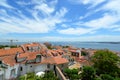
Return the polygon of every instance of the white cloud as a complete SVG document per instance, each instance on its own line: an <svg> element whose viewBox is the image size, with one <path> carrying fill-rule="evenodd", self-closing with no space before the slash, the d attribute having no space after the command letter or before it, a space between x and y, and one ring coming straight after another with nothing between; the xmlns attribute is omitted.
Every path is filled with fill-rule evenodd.
<svg viewBox="0 0 120 80"><path fill-rule="evenodd" d="M36 10L43 12L43 14L45 14L49 15L55 11L55 7L57 3L57 0L53 0L50 2L49 3L44 0L38 1L40 0L33 0L32 4L33 3L34 4L35 3L36 4L34 8Z"/></svg>
<svg viewBox="0 0 120 80"><path fill-rule="evenodd" d="M116 27L115 23L120 21L117 17L118 16L108 14L104 14L102 17L92 20L91 20L87 22L80 22L74 23L73 27L74 26L80 26L76 28L69 27L71 28L60 30L58 30L59 33L66 34L72 34L77 35L88 34L89 33L94 34L97 30L102 28L107 29L111 29L118 28L118 24ZM84 26L87 28L81 28L79 27L83 27Z"/></svg>
<svg viewBox="0 0 120 80"><path fill-rule="evenodd" d="M33 18L34 16L34 19L29 18L29 16L25 16L21 10L13 11L15 10L10 9L12 14L14 14L20 17L21 18L19 18L15 16L11 16L6 12L8 11L4 9L0 9L1 14L0 15L0 20L4 21L2 22L0 22L0 33L46 33L54 29L56 25L57 24L61 23L65 21L65 19L63 18L66 13L67 13L67 9L63 7L63 9L62 7L59 11L55 11L55 7L53 7L55 4L55 2L57 0L55 0L51 2L50 2L49 6L48 4L43 2L43 4L41 1L42 6L41 4L42 7L40 9L42 10L35 10L34 8L39 5L37 5L38 3L35 5L33 9L28 9L29 12L30 10ZM44 15L44 19L42 15L42 17L37 13L42 12L43 14L47 14L48 15ZM51 15L52 12L56 13L54 14L56 15ZM48 7L51 5L52 7ZM53 3L54 5L52 5Z"/></svg>
<svg viewBox="0 0 120 80"><path fill-rule="evenodd" d="M79 17L79 21L80 20L84 19L90 16L95 13L97 12L92 10L91 11L87 13L82 16Z"/></svg>
<svg viewBox="0 0 120 80"><path fill-rule="evenodd" d="M80 34L78 35L86 34L92 32L93 32L93 34L99 30L100 29L104 29L102 28L106 29L110 29L112 31L120 31L119 28L120 30L120 23L119 25L120 21L120 4L119 6L120 0L108 0L108 2L106 2L103 6L99 7L95 10L91 12L91 11L86 14L84 15L86 16L82 16L78 19L81 20L75 23L72 23L72 26L78 26L77 28L73 28L71 27L67 29L59 30L59 33L66 34L73 34L77 35ZM92 4L93 5L97 4L97 5L105 1L106 0L74 0L75 2L79 2L84 4L84 5L88 4ZM104 12L101 17L97 18L94 19L94 18L88 21L82 21L82 19L86 18L92 14L96 13L98 11L104 11ZM80 28L82 27L87 27L85 28Z"/></svg>
<svg viewBox="0 0 120 80"><path fill-rule="evenodd" d="M30 2L20 1L15 2L19 5L24 6L30 5L32 3L29 1Z"/></svg>
<svg viewBox="0 0 120 80"><path fill-rule="evenodd" d="M114 35L95 35L93 36L81 37L77 40L80 41L78 40L82 41L120 41L120 36Z"/></svg>
<svg viewBox="0 0 120 80"><path fill-rule="evenodd" d="M113 29L113 31L119 31L120 33L120 25L114 25L112 26L116 29Z"/></svg>
<svg viewBox="0 0 120 80"><path fill-rule="evenodd" d="M0 6L2 6L8 8L14 8L8 4L7 1L8 0L0 0Z"/></svg>
<svg viewBox="0 0 120 80"><path fill-rule="evenodd" d="M21 41L28 41L26 42L30 41L32 42L35 41L68 41L66 42L71 41L83 41L81 42L86 41L120 41L120 36L118 35L119 36L115 35L117 36L113 35L95 35L93 36L88 36L74 37L75 36L67 37L62 37L58 36L60 37L54 36L50 36L38 37L40 38L36 37L30 38L25 37L27 38L24 38L20 39L22 38L9 37L5 38L7 37L3 37L2 40L0 40L0 41L5 40L4 41L8 39L12 39L17 40L20 42Z"/></svg>
<svg viewBox="0 0 120 80"><path fill-rule="evenodd" d="M32 19L28 17L23 14L22 10L12 9L10 8L11 6L5 1L7 0L2 0L1 4L0 5L11 9L8 11L5 9L0 9L0 20L4 21L5 22L0 22L0 32L3 33L46 33L50 31L55 29L56 24L59 24L67 20L64 18L65 14L69 11L65 8L60 8L59 11L56 11L56 5L58 1L56 0L51 0L50 2L46 2L46 0L32 0L32 1L28 3L26 2L20 1L17 3L21 6L25 6L29 5L34 4L34 5L31 9L27 7L25 7L26 12L29 12L31 16L35 19ZM109 1L102 6L98 8L92 13L92 11L89 10L88 13L81 17L80 18L79 21L75 23L73 22L61 25L62 28L59 30L57 29L58 32L62 34L79 35L88 34L88 33L92 34L96 33L96 31L102 28L107 29L111 29L114 31L119 31L119 24L115 24L120 22L120 8L119 6L120 0L75 0L73 1L80 4L89 5L87 4L91 5L92 8L100 4L105 1ZM90 21L81 21L80 19L82 19L86 18L97 11L103 11L103 9L105 13L101 14L102 16L98 18L89 20ZM10 11L16 15L20 17L20 18L15 17L17 16L9 15L9 11ZM52 14L53 12L54 14L54 15ZM69 0L72 1L74 0ZM41 16L42 14L42 18ZM90 11L90 14L89 12ZM86 28L83 28L84 27Z"/></svg>
<svg viewBox="0 0 120 80"><path fill-rule="evenodd" d="M61 27L66 28L68 28L68 25L64 24L62 24Z"/></svg>
<svg viewBox="0 0 120 80"><path fill-rule="evenodd" d="M63 34L67 34L80 35L90 33L91 33L95 30L83 28L66 28L68 29L58 30L59 33Z"/></svg>
<svg viewBox="0 0 120 80"><path fill-rule="evenodd" d="M102 3L103 2L107 1L105 0L68 0L72 3L78 4L82 4L86 5L90 4L91 6L90 5L91 8L96 6Z"/></svg>
<svg viewBox="0 0 120 80"><path fill-rule="evenodd" d="M35 6L35 8L33 9L40 10L45 13L48 14L52 13L54 10L54 8L50 8L47 4L43 4Z"/></svg>
<svg viewBox="0 0 120 80"><path fill-rule="evenodd" d="M99 9L102 10L107 10L117 12L117 13L120 12L120 4L119 6L120 0L110 0L109 2L104 5L104 6Z"/></svg>
<svg viewBox="0 0 120 80"><path fill-rule="evenodd" d="M115 35L117 36L113 35L96 35L92 36L85 36L81 37L83 36L79 37L52 37L54 36L44 37L40 38L40 40L44 41L48 40L46 41L83 41L81 42L86 41L120 41L120 36Z"/></svg>
<svg viewBox="0 0 120 80"><path fill-rule="evenodd" d="M83 23L84 26L98 28L111 28L111 25L113 25L120 20L116 18L118 17L113 15L107 14L106 13L103 17L93 20Z"/></svg>
<svg viewBox="0 0 120 80"><path fill-rule="evenodd" d="M107 28L105 29L114 28L119 28L117 27L116 27L116 23L118 27L119 25L120 27L120 24L117 24L118 23L120 22L120 4L119 6L120 0L109 0L108 2L101 7L94 11L103 11L103 10L107 12L102 14L105 14L101 17L87 22L83 23L83 25L90 27L94 27L95 29L95 27L99 29L100 28Z"/></svg>

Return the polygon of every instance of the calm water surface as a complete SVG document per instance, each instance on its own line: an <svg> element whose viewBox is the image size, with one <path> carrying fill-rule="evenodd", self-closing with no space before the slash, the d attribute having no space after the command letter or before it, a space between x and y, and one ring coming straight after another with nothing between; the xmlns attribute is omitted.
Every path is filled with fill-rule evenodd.
<svg viewBox="0 0 120 80"><path fill-rule="evenodd" d="M54 45L61 45L66 46L64 45L69 45L80 48L87 48L100 49L109 49L115 51L119 51L120 53L120 43L116 44L109 43L105 43L91 42L49 42L52 43ZM0 42L0 45L10 45L10 42ZM23 44L27 42L16 42L13 44L18 45ZM41 43L43 43L42 41Z"/></svg>
<svg viewBox="0 0 120 80"><path fill-rule="evenodd" d="M55 45L70 45L80 48L87 48L100 49L109 49L115 51L119 51L120 53L120 44L104 43L90 42L51 42Z"/></svg>

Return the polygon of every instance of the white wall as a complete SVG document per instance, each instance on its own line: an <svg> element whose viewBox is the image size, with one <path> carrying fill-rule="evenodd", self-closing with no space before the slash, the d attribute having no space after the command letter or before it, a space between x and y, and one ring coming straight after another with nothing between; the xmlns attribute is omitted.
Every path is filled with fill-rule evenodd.
<svg viewBox="0 0 120 80"><path fill-rule="evenodd" d="M27 73L34 72L36 73L42 71L48 70L47 65L48 64L25 64L27 65L23 64L20 64L18 71L18 75L21 76L19 75L23 75ZM53 65L50 65L50 69L53 70ZM22 71L21 72L20 67L22 67Z"/></svg>
<svg viewBox="0 0 120 80"><path fill-rule="evenodd" d="M0 70L0 75L2 75L2 73L4 77L4 74L3 73L5 72L5 79L10 79L11 77L11 70L14 69L15 69L15 74L14 78L16 78L18 76L24 75L24 74L32 72L36 72L35 73L43 71L48 70L53 70L54 69L54 65L50 65L50 68L49 69L47 68L47 64L15 64L17 65L10 67L9 65L7 69L5 69L5 71L1 72ZM22 72L20 68L20 67L22 67ZM1 76L0 76L0 80L1 80Z"/></svg>
<svg viewBox="0 0 120 80"><path fill-rule="evenodd" d="M23 64L20 64L19 69L19 75L23 75L27 73L34 72L34 64L25 64L27 65ZM22 66L22 72L20 69Z"/></svg>
<svg viewBox="0 0 120 80"><path fill-rule="evenodd" d="M4 70L2 68L0 71L0 75L4 74Z"/></svg>
<svg viewBox="0 0 120 80"><path fill-rule="evenodd" d="M47 70L47 64L41 64L39 65L35 65L35 70L34 70L36 74L38 72Z"/></svg>
<svg viewBox="0 0 120 80"><path fill-rule="evenodd" d="M26 65L27 73L34 72L34 64L28 64Z"/></svg>
<svg viewBox="0 0 120 80"><path fill-rule="evenodd" d="M19 64L14 65L16 66L8 66L8 67L5 71L5 79L10 79L11 77L11 70L14 69L15 69L15 73L14 77L15 79L18 75L18 72Z"/></svg>
<svg viewBox="0 0 120 80"><path fill-rule="evenodd" d="M0 80L4 80L4 71L2 70L0 70Z"/></svg>
<svg viewBox="0 0 120 80"><path fill-rule="evenodd" d="M18 71L19 76L26 74L27 70L27 68L25 64L20 64ZM22 66L22 72L20 69Z"/></svg>

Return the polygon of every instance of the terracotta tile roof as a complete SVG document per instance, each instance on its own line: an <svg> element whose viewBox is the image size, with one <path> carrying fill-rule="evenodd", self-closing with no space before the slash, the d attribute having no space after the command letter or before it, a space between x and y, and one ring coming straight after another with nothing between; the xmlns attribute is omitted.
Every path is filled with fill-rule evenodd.
<svg viewBox="0 0 120 80"><path fill-rule="evenodd" d="M49 50L45 50L40 52L43 56L48 56L46 57L52 56L51 51Z"/></svg>
<svg viewBox="0 0 120 80"><path fill-rule="evenodd" d="M14 55L18 52L21 53L23 53L23 51L21 47L17 47L19 48L15 48L5 49L0 49L0 56L3 56Z"/></svg>
<svg viewBox="0 0 120 80"><path fill-rule="evenodd" d="M55 64L55 62L52 57L47 57L49 58L45 58L44 61L43 59L41 63L48 64Z"/></svg>
<svg viewBox="0 0 120 80"><path fill-rule="evenodd" d="M10 55L12 56L8 56L0 57L0 59L1 59L3 63L8 65L13 66L16 64L17 64L15 60L15 55Z"/></svg>
<svg viewBox="0 0 120 80"><path fill-rule="evenodd" d="M27 47L31 47L40 46L40 44L38 43L27 43L29 44L25 44L21 45L24 46L26 48Z"/></svg>
<svg viewBox="0 0 120 80"><path fill-rule="evenodd" d="M57 50L56 50L59 54L60 55L65 54L65 52L63 50L59 49Z"/></svg>
<svg viewBox="0 0 120 80"><path fill-rule="evenodd" d="M37 52L27 52L25 53L19 54L18 58L22 58L27 57L27 60L32 60L36 58L36 55L41 54Z"/></svg>
<svg viewBox="0 0 120 80"><path fill-rule="evenodd" d="M40 44L38 43L30 43L26 44L23 44L23 46L40 46Z"/></svg>
<svg viewBox="0 0 120 80"><path fill-rule="evenodd" d="M52 56L55 56L53 57L58 56L62 54L58 54L62 52L59 50L50 50Z"/></svg>
<svg viewBox="0 0 120 80"><path fill-rule="evenodd" d="M21 58L25 58L26 56L26 60L23 62L20 63L24 63L28 60L32 60L36 58L36 55L40 54L41 55L45 55L45 56L40 64L43 63L58 64L68 63L68 60L64 58L61 57L62 54L59 54L64 52L61 50L47 50L43 48L41 51L31 52L23 52L25 51L21 48L23 47L18 47L20 48L13 48L4 50L6 49L0 49L0 59L4 62L2 63L9 64L11 66L15 65L16 64L17 64L15 60L15 56L17 52L19 52L18 59ZM38 46L40 44L36 43L31 43L33 44L25 44L22 46L30 46L28 45L32 46L36 46L37 45Z"/></svg>
<svg viewBox="0 0 120 80"><path fill-rule="evenodd" d="M56 57L52 57L46 58L40 63L46 63L49 64L47 63L52 64L59 64L68 63L68 60L64 58L60 57L62 56L58 56Z"/></svg>
<svg viewBox="0 0 120 80"><path fill-rule="evenodd" d="M53 46L54 49L62 49L62 46Z"/></svg>
<svg viewBox="0 0 120 80"><path fill-rule="evenodd" d="M51 51L49 51L45 54L47 54L47 56L51 56L52 58L53 54L52 56Z"/></svg>
<svg viewBox="0 0 120 80"><path fill-rule="evenodd" d="M65 54L65 52L59 49L60 50L52 50L42 51L42 53L40 54L53 57L63 55L61 54Z"/></svg>
<svg viewBox="0 0 120 80"><path fill-rule="evenodd" d="M26 51L28 47L33 47L40 46L40 44L38 43L29 43L21 45L22 48L26 50L24 51Z"/></svg>
<svg viewBox="0 0 120 80"><path fill-rule="evenodd" d="M74 50L70 50L68 51L76 53L78 51Z"/></svg>
<svg viewBox="0 0 120 80"><path fill-rule="evenodd" d="M53 59L57 65L58 64L68 63L68 60L64 58L60 57L62 56L56 56L58 57L53 57Z"/></svg>

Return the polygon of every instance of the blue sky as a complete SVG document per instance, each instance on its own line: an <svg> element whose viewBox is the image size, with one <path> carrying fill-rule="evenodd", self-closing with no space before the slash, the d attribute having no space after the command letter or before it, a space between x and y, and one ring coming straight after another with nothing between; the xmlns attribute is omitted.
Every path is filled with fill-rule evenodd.
<svg viewBox="0 0 120 80"><path fill-rule="evenodd" d="M120 41L120 4L119 6L120 0L0 0L0 41L6 41L10 39L12 39L20 41Z"/></svg>

